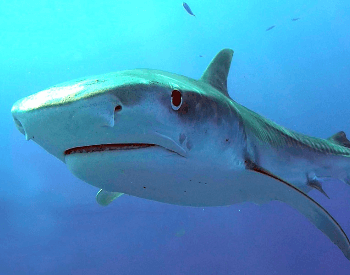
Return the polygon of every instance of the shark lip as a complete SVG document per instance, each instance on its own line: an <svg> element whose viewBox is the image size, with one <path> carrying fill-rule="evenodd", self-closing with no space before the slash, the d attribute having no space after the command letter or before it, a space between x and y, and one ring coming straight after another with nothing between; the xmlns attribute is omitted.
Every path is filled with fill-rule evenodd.
<svg viewBox="0 0 350 275"><path fill-rule="evenodd" d="M63 152L65 156L73 154L80 154L97 152L112 151L120 151L133 150L152 147L159 147L164 149L179 156L184 157L187 155L185 150L171 138L165 135L161 134L157 132L154 132L154 135L150 135L150 136L146 142L139 141L133 142L109 143L103 144L97 144L81 146L73 147L68 149Z"/></svg>
<svg viewBox="0 0 350 275"><path fill-rule="evenodd" d="M99 152L117 150L132 150L150 147L158 146L163 148L174 153L178 153L174 151L164 147L155 144L139 143L121 143L119 144L109 144L93 145L76 147L65 150L64 155L68 155L78 153L86 153Z"/></svg>

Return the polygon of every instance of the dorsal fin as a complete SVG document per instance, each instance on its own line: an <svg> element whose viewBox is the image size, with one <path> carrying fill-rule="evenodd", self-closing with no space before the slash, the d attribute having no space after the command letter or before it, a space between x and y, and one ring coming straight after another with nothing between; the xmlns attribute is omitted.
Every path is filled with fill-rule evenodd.
<svg viewBox="0 0 350 275"><path fill-rule="evenodd" d="M328 138L328 140L333 142L337 144L345 147L350 148L350 141L347 139L346 134L342 131L339 132Z"/></svg>
<svg viewBox="0 0 350 275"><path fill-rule="evenodd" d="M229 71L233 54L233 50L229 49L223 49L216 55L207 68L200 79L200 80L209 84L227 96L228 96L227 85L227 78Z"/></svg>

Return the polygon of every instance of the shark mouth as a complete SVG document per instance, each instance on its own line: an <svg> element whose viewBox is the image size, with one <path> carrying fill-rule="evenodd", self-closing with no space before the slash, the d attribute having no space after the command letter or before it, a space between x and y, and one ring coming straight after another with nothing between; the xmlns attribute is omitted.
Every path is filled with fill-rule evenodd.
<svg viewBox="0 0 350 275"><path fill-rule="evenodd" d="M85 153L98 152L116 150L127 150L145 148L154 146L158 146L155 144L135 143L124 143L120 144L106 144L96 145L84 146L67 149L63 154L68 155L76 153Z"/></svg>

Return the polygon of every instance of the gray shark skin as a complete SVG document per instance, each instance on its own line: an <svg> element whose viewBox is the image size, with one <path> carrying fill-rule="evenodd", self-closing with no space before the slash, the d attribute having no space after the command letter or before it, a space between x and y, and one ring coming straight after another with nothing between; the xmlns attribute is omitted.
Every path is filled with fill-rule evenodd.
<svg viewBox="0 0 350 275"><path fill-rule="evenodd" d="M194 206L220 206L248 202L260 204L275 200L285 202L300 212L337 245L346 257L350 260L350 243L345 233L333 217L306 193L314 188L325 194L320 177L334 177L348 182L350 162L350 144L343 131L327 139L322 139L306 136L284 128L244 107L230 98L227 89L227 78L233 54L231 49L224 49L215 57L199 80L158 70L137 69L84 78L60 84L20 100L13 105L12 113L16 127L28 140L32 140L63 162L74 175L87 183L100 188L96 198L99 204L107 205L123 193L138 197L172 204Z"/></svg>

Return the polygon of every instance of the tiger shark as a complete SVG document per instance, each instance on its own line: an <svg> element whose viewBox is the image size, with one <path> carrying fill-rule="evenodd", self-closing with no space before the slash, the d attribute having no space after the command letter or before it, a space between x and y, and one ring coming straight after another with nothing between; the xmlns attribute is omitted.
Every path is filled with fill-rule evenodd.
<svg viewBox="0 0 350 275"><path fill-rule="evenodd" d="M346 258L350 260L350 244L348 238L338 223L329 213L307 194L310 190L315 189L327 196L322 185L322 177L333 177L349 183L350 157L350 143L343 131L327 139L311 137L284 128L237 103L228 95L227 80L233 54L232 49L224 49L215 56L199 80L163 71L147 69L126 70L87 78L83 78L60 84L17 101L11 109L16 128L28 139L35 142L51 154L66 164L68 168L76 177L100 189L96 197L98 204L106 205L124 193L138 197L165 203L198 207L231 205L246 202L261 204L276 200L286 203L302 214L340 248Z"/></svg>

